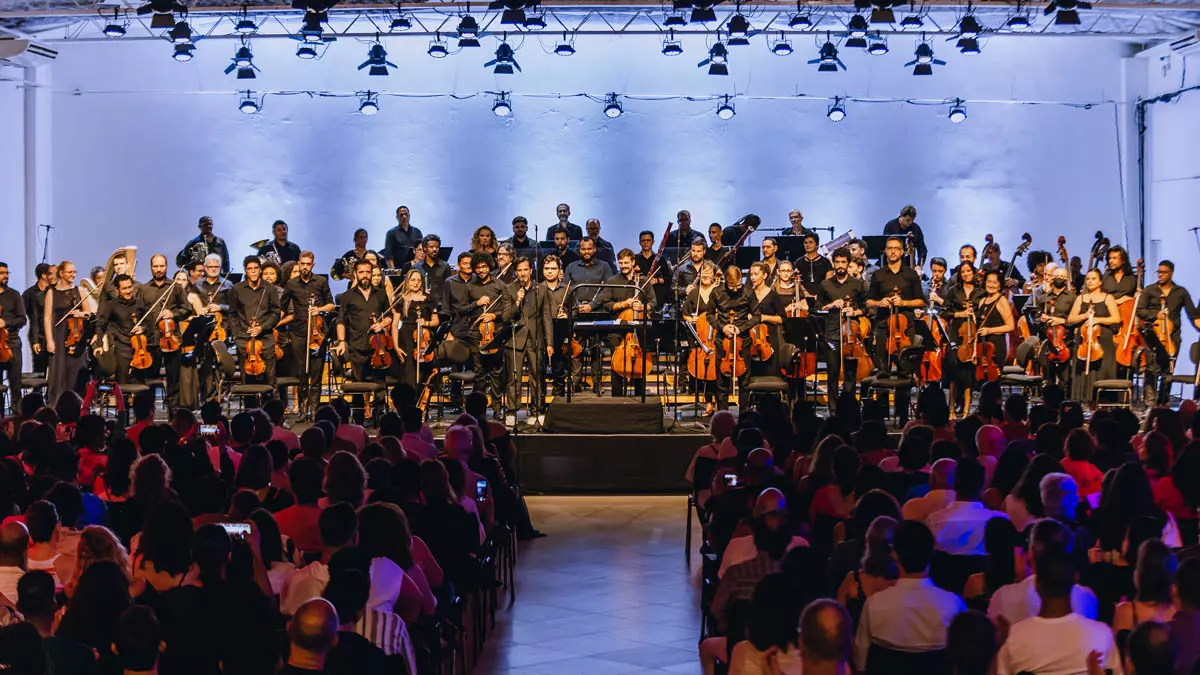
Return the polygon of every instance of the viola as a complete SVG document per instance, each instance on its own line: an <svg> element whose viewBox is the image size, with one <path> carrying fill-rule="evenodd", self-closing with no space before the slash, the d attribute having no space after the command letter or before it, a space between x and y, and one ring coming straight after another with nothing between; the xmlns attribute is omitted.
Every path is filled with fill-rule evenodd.
<svg viewBox="0 0 1200 675"><path fill-rule="evenodd" d="M998 379L1000 375L1000 368L995 359L995 345L986 340L977 340L975 346L976 380L982 382L986 382Z"/></svg>
<svg viewBox="0 0 1200 675"><path fill-rule="evenodd" d="M760 323L749 330L749 337L751 344L751 355L761 361L769 361L774 354L774 349L769 340L769 329L766 324Z"/></svg>
<svg viewBox="0 0 1200 675"><path fill-rule="evenodd" d="M718 366L715 348L715 329L710 323L705 314L700 314L694 323L687 324L695 331L699 344L689 352L687 366L689 374L695 379L705 381L716 381L718 374Z"/></svg>
<svg viewBox="0 0 1200 675"><path fill-rule="evenodd" d="M414 349L414 358L426 363L433 361L436 355L433 351L428 349L430 343L432 339L432 332L420 324L414 331L413 337ZM391 342L389 335L389 343Z"/></svg>
<svg viewBox="0 0 1200 675"><path fill-rule="evenodd" d="M1154 333L1163 346L1170 357L1176 356L1177 349L1172 337L1176 327L1167 310L1168 307L1167 300L1174 287L1162 296L1160 310L1156 318L1153 323L1153 329Z"/></svg>
<svg viewBox="0 0 1200 675"><path fill-rule="evenodd" d="M726 376L738 378L746 372L747 364L740 352L740 340L737 334L731 337L725 337L722 342L724 355L719 364L720 372ZM731 325L734 321L734 313L731 309L729 319Z"/></svg>
<svg viewBox="0 0 1200 675"><path fill-rule="evenodd" d="M372 354L369 362L372 369L377 370L386 370L390 368L392 363L391 352L394 346L390 331L382 331L372 332L370 338L370 345L372 350ZM371 318L371 324L378 323L378 316L372 313Z"/></svg>
<svg viewBox="0 0 1200 675"><path fill-rule="evenodd" d="M970 312L963 323L959 327L958 332L959 340L956 354L960 363L974 362L976 354L976 342L978 341L977 326L974 313L970 304L968 301L966 309Z"/></svg>
<svg viewBox="0 0 1200 675"><path fill-rule="evenodd" d="M147 348L148 344L147 336L143 333L131 335L130 339L130 343L132 351L132 356L130 364L131 368L135 370L145 370L150 368L153 364L153 360ZM136 324L136 316L134 319Z"/></svg>
<svg viewBox="0 0 1200 675"><path fill-rule="evenodd" d="M886 347L889 357L911 346L911 340L908 335L908 318L895 307L891 307L887 321L888 333L886 340Z"/></svg>
<svg viewBox="0 0 1200 675"><path fill-rule="evenodd" d="M171 353L180 349L180 335L178 331L177 324L173 317L169 316L167 318L161 319L157 322L157 326L159 333L159 351L163 353Z"/></svg>
<svg viewBox="0 0 1200 675"><path fill-rule="evenodd" d="M314 354L320 351L327 339L327 326L325 317L320 313L311 316L309 322L308 349Z"/></svg>
<svg viewBox="0 0 1200 675"><path fill-rule="evenodd" d="M1140 300L1144 275L1144 260L1140 259L1137 262L1137 291L1132 302L1117 305L1121 319L1120 329L1115 339L1117 347L1114 357L1119 365L1127 367L1131 366L1133 361L1133 354L1137 349L1145 344L1140 332L1135 328L1135 310Z"/></svg>
<svg viewBox="0 0 1200 675"><path fill-rule="evenodd" d="M9 333L7 327L0 327L0 363L7 363L11 360L13 355L9 341Z"/></svg>
<svg viewBox="0 0 1200 675"><path fill-rule="evenodd" d="M86 323L84 318L76 316L69 316L66 320L66 333L64 344L68 354L72 356L77 356L84 339L86 327Z"/></svg>
<svg viewBox="0 0 1200 675"><path fill-rule="evenodd" d="M247 341L245 347L245 352L242 364L243 374L250 376L262 376L265 372L265 361L262 354L263 348L262 340L257 337L250 337ZM257 320L251 320L250 327L253 328L259 325Z"/></svg>
<svg viewBox="0 0 1200 675"><path fill-rule="evenodd" d="M1088 363L1101 360L1105 354L1099 341L1100 327L1094 323L1094 314L1090 313L1087 322L1081 329L1081 340L1076 353L1077 358Z"/></svg>
<svg viewBox="0 0 1200 675"><path fill-rule="evenodd" d="M283 359L284 352L279 332L276 328L273 332L274 349L277 362Z"/></svg>
<svg viewBox="0 0 1200 675"><path fill-rule="evenodd" d="M1068 361L1070 357L1070 351L1066 341L1067 330L1065 326L1059 325L1049 327L1046 332L1048 346L1045 351L1048 361L1052 363L1064 363Z"/></svg>
<svg viewBox="0 0 1200 675"><path fill-rule="evenodd" d="M214 322L212 336L212 341L224 342L227 340L228 334L223 322L223 313L218 312L213 314Z"/></svg>
<svg viewBox="0 0 1200 675"><path fill-rule="evenodd" d="M638 339L635 329L624 334L619 345L614 349L611 358L611 364L613 373L627 379L642 379L652 369L653 363L651 355L643 350ZM619 312L617 319L622 322L644 321L645 315L645 309L637 310L631 307ZM638 279L635 275L635 285Z"/></svg>

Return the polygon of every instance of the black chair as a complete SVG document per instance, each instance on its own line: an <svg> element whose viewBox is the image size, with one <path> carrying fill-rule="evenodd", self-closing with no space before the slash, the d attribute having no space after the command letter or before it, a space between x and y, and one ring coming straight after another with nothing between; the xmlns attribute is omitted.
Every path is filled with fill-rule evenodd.
<svg viewBox="0 0 1200 675"><path fill-rule="evenodd" d="M934 553L930 568L930 577L934 584L943 589L956 594L961 594L967 580L971 575L982 572L986 565L986 556L952 555L938 551Z"/></svg>
<svg viewBox="0 0 1200 675"><path fill-rule="evenodd" d="M693 469L693 486L687 497L687 511L685 537L685 563L690 569L690 555L692 536L692 511L696 512L698 519L702 527L705 520L705 513L703 507L696 500L696 495L703 489L709 489L713 473L718 460L711 458L704 457L696 459Z"/></svg>
<svg viewBox="0 0 1200 675"><path fill-rule="evenodd" d="M904 652L872 644L868 653L865 675L898 675L902 674L923 675L950 675L951 671L947 655L945 650L939 650L920 652Z"/></svg>

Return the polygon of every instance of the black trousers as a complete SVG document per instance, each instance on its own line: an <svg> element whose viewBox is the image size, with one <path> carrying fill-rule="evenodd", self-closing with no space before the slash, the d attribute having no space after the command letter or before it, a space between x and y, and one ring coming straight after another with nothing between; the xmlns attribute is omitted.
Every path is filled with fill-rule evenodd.
<svg viewBox="0 0 1200 675"><path fill-rule="evenodd" d="M131 347L126 345L116 344L113 347L116 367L116 371L114 377L118 384L143 383L146 378L146 371L132 370L131 363L133 353Z"/></svg>
<svg viewBox="0 0 1200 675"><path fill-rule="evenodd" d="M898 372L898 365L888 356L887 349L888 328L886 321L879 321L874 328L873 333L876 358L875 362L881 375ZM894 390L894 402L897 416L902 426L909 420L909 410L911 398L912 387L902 387ZM909 317L907 334L911 341L915 333L915 319ZM880 394L879 401L887 406L886 390Z"/></svg>
<svg viewBox="0 0 1200 675"><path fill-rule="evenodd" d="M179 404L180 385L180 366L181 350L178 349L172 352L162 352L158 350L152 350L153 361L152 372L156 375L161 367L165 373L165 386L164 397L168 410L174 409Z"/></svg>
<svg viewBox="0 0 1200 675"><path fill-rule="evenodd" d="M307 335L302 331L291 336L291 350L295 376L301 381L297 389L299 405L303 407L309 403L310 392L314 401L319 399L321 382L324 369L324 364L328 346L328 341L324 342L318 351L310 354Z"/></svg>
<svg viewBox="0 0 1200 675"><path fill-rule="evenodd" d="M719 409L725 409L729 406L732 388L733 378L729 375L718 372L717 387L717 404ZM738 385L742 390L748 384L750 371L750 342L746 333L738 336L738 351L748 367L738 380ZM726 355L724 344L724 334L716 336L715 344L719 365Z"/></svg>
<svg viewBox="0 0 1200 675"><path fill-rule="evenodd" d="M476 376L475 382L476 390L484 392L490 396L493 410L499 411L503 393L502 382L505 356L499 352L492 354L486 354L480 351L478 334L472 333L471 344L473 369Z"/></svg>
<svg viewBox="0 0 1200 675"><path fill-rule="evenodd" d="M19 340L10 340L9 344L12 356L8 362L0 365L0 372L5 372L5 378L9 388L8 395L9 404L7 408L13 416L19 413L20 401L22 394L22 364L23 356L21 344Z"/></svg>
<svg viewBox="0 0 1200 675"><path fill-rule="evenodd" d="M1143 382L1143 395L1145 402L1149 405L1165 405L1169 403L1171 387L1169 378L1172 374L1175 359L1168 354L1166 347L1152 331L1146 331L1149 335L1145 337L1147 346L1145 350L1146 364ZM1177 356L1181 345L1181 337L1177 334L1173 334L1170 338ZM1163 378L1167 378L1164 385Z"/></svg>
<svg viewBox="0 0 1200 675"><path fill-rule="evenodd" d="M37 344L40 348L40 352L33 352L32 357L31 372L46 374L50 363L51 355L47 352L45 342L42 341Z"/></svg>
<svg viewBox="0 0 1200 675"><path fill-rule="evenodd" d="M505 356L508 362L507 385L507 397L509 409L515 411L521 407L520 393L523 367L528 367L530 390L530 409L535 413L541 412L544 407L544 380L542 372L542 349L531 340L527 340L524 349L513 349L511 341L509 347L505 349Z"/></svg>

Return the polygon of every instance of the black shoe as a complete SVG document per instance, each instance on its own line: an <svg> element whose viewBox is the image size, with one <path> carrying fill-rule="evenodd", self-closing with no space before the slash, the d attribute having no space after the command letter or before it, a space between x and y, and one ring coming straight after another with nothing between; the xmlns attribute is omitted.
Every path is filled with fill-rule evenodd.
<svg viewBox="0 0 1200 675"><path fill-rule="evenodd" d="M527 541L540 538L544 538L548 535L540 531L534 529L527 532L518 533L518 541Z"/></svg>

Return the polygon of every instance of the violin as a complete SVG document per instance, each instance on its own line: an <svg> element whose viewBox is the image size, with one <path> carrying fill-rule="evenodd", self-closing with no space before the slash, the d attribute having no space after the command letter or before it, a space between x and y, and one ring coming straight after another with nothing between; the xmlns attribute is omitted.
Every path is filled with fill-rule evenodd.
<svg viewBox="0 0 1200 675"><path fill-rule="evenodd" d="M132 355L130 365L132 370L145 370L150 368L153 364L153 360L147 348L148 341L145 332L131 335L130 340Z"/></svg>
<svg viewBox="0 0 1200 675"><path fill-rule="evenodd" d="M324 345L327 338L327 329L326 320L322 313L310 315L309 322L308 347L311 353L315 354L319 352ZM314 297L310 302L316 301Z"/></svg>
<svg viewBox="0 0 1200 675"><path fill-rule="evenodd" d="M282 342L280 338L279 332L276 328L273 332L273 337L275 345L274 349L277 362L282 360L284 355L284 351L282 346Z"/></svg>
<svg viewBox="0 0 1200 675"><path fill-rule="evenodd" d="M413 339L414 347L414 357L420 361L428 363L433 361L435 357L435 353L428 349L430 343L432 339L432 333L418 321L418 327L414 329ZM391 342L390 335L387 341Z"/></svg>
<svg viewBox="0 0 1200 675"><path fill-rule="evenodd" d="M159 350L163 353L171 353L180 349L180 335L177 329L177 323L173 317L169 316L167 318L161 319L157 322L157 326L159 333Z"/></svg>
<svg viewBox="0 0 1200 675"><path fill-rule="evenodd" d="M224 342L226 341L228 336L227 331L223 323L223 313L218 312L213 314L214 320L212 339L213 341Z"/></svg>
<svg viewBox="0 0 1200 675"><path fill-rule="evenodd" d="M984 340L976 340L976 379L981 382L992 381L998 379L1000 375L1000 369L995 360L995 345L988 341Z"/></svg>
<svg viewBox="0 0 1200 675"><path fill-rule="evenodd" d="M689 374L695 379L705 381L716 381L718 374L718 366L715 348L715 329L708 320L706 314L699 314L694 323L686 322L688 327L694 332L698 345L689 352L687 366Z"/></svg>
<svg viewBox="0 0 1200 675"><path fill-rule="evenodd" d="M69 356L77 356L81 348L84 338L86 327L86 323L84 318L77 316L68 316L65 321L66 325L66 335L64 341L64 345Z"/></svg>
<svg viewBox="0 0 1200 675"><path fill-rule="evenodd" d="M1132 366L1133 354L1137 349L1145 344L1140 332L1135 329L1136 316L1135 311L1143 290L1142 286L1144 277L1144 260L1140 258L1137 262L1137 291L1132 302L1128 302L1118 305L1118 310L1121 317L1120 329L1114 341L1118 344L1115 355L1115 359L1119 365L1127 367Z"/></svg>
<svg viewBox="0 0 1200 675"><path fill-rule="evenodd" d="M774 349L769 340L769 329L766 324L760 323L749 330L749 338L751 342L751 355L761 361L768 361L774 354Z"/></svg>
<svg viewBox="0 0 1200 675"><path fill-rule="evenodd" d="M800 309L799 306L801 301L800 288L801 284L794 280L793 285L794 292L793 297L793 301L786 310L786 315L790 318L805 318L809 316L809 311L806 309Z"/></svg>
<svg viewBox="0 0 1200 675"><path fill-rule="evenodd" d="M1089 366L1092 361L1098 361L1103 358L1104 352L1099 340L1100 331L1094 320L1094 312L1089 311L1087 322L1083 328L1082 338L1077 349L1076 355L1079 360L1087 362Z"/></svg>
<svg viewBox="0 0 1200 675"><path fill-rule="evenodd" d="M375 370L386 370L390 368L392 363L391 351L395 347L389 331L371 332L370 341L372 352L369 363L371 368ZM372 313L370 318L372 324L378 323L378 318L376 314Z"/></svg>
<svg viewBox="0 0 1200 675"><path fill-rule="evenodd" d="M1065 326L1061 325L1049 327L1046 332L1048 344L1046 355L1048 361L1052 363L1064 363L1070 359L1070 351L1066 341L1067 331Z"/></svg>
<svg viewBox="0 0 1200 675"><path fill-rule="evenodd" d="M614 349L611 358L611 364L613 373L627 379L642 379L652 369L653 363L651 355L643 350L637 336L637 331L633 330L624 334L619 345ZM617 320L624 323L633 322L642 322L645 318L645 309L635 309L630 307L621 311L617 316ZM638 276L635 272L634 284L638 285Z"/></svg>
<svg viewBox="0 0 1200 675"><path fill-rule="evenodd" d="M911 346L911 340L908 335L908 318L897 309L894 305L890 309L887 321L888 333L886 340L886 347L889 357L893 357L897 353Z"/></svg>
<svg viewBox="0 0 1200 675"><path fill-rule="evenodd" d="M559 348L560 355L574 359L579 357L582 353L582 346L572 335L563 341ZM564 312L565 302L570 293L571 282L568 282L564 291L563 297L557 312L555 316L559 318L567 318Z"/></svg>
<svg viewBox="0 0 1200 675"><path fill-rule="evenodd" d="M805 379L816 374L817 356L809 340L801 340L802 344L798 345L793 353L789 362L781 365L782 374L785 378L795 380ZM801 301L799 281L794 281L794 291L793 302L786 310L787 316L793 318L805 318L809 316L809 310L795 308ZM761 325L755 328L765 328L766 327Z"/></svg>
<svg viewBox="0 0 1200 675"><path fill-rule="evenodd" d="M958 330L959 341L956 354L960 363L974 362L976 354L976 343L978 339L976 318L971 303L968 301L966 305L966 309L969 313L965 320L960 326Z"/></svg>
<svg viewBox="0 0 1200 675"><path fill-rule="evenodd" d="M1175 357L1177 352L1176 346L1172 336L1176 328L1174 323L1171 319L1168 310L1167 300L1173 287L1161 297L1161 306L1158 314L1153 324L1153 329L1154 333L1158 339L1163 345L1169 357Z"/></svg>
<svg viewBox="0 0 1200 675"><path fill-rule="evenodd" d="M945 348L949 341L946 336L946 328L942 319L936 312L931 311L926 313L924 319L934 339L935 348L931 350L926 350L922 358L922 362L919 368L919 374L922 382L936 382L942 379Z"/></svg>
<svg viewBox="0 0 1200 675"><path fill-rule="evenodd" d="M731 337L725 337L722 342L724 355L719 365L721 374L731 377L735 380L745 373L747 367L746 360L741 356L738 334ZM732 325L735 319L734 312L730 309L729 316L729 321Z"/></svg>
<svg viewBox="0 0 1200 675"><path fill-rule="evenodd" d="M250 376L262 376L265 372L265 361L262 354L263 347L261 338L256 337L249 337L245 346L245 353L242 364L243 374ZM257 319L250 320L250 327L253 328L259 325Z"/></svg>
<svg viewBox="0 0 1200 675"><path fill-rule="evenodd" d="M9 341L9 333L7 327L0 327L0 363L7 363L11 360L13 355Z"/></svg>

